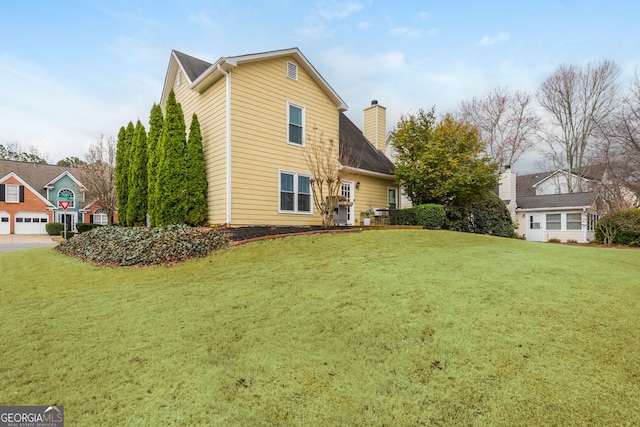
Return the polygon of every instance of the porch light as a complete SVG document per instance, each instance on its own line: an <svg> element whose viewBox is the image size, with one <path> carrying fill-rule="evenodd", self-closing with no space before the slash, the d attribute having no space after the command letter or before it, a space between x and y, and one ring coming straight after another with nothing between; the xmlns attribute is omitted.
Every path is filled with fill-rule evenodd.
<svg viewBox="0 0 640 427"><path fill-rule="evenodd" d="M358 181L356 184L355 188L357 189L355 190L359 190L360 186L360 182Z"/></svg>

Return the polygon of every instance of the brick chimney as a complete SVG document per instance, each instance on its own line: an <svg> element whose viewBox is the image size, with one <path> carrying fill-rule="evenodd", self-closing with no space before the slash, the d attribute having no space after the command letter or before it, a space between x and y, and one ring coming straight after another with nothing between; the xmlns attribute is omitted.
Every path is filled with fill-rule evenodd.
<svg viewBox="0 0 640 427"><path fill-rule="evenodd" d="M364 136L380 151L384 152L385 148L386 124L386 108L378 104L378 100L371 100L371 106L364 109Z"/></svg>

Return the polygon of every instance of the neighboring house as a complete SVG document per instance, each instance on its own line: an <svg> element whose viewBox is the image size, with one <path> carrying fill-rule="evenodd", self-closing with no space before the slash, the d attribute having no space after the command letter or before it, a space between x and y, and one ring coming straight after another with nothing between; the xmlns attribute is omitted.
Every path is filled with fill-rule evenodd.
<svg viewBox="0 0 640 427"><path fill-rule="evenodd" d="M361 213L368 209L397 204L398 190L394 180L394 165L373 146L343 113L348 109L345 103L297 48L221 58L213 64L172 50L160 104L164 107L169 93L173 89L184 113L187 129L195 112L198 116L203 140L208 186L209 224L247 225L261 224L278 225L316 225L321 223L321 215L314 206L310 182L312 174L306 159L308 151L322 138L338 138L340 149L335 154L336 161L341 158L351 177L342 183L342 194L349 203L347 223L354 226L360 223ZM365 132L384 136L386 120L381 108L374 108L371 113L365 112Z"/></svg>
<svg viewBox="0 0 640 427"><path fill-rule="evenodd" d="M46 234L46 223L54 221L67 223L68 230L75 231L77 222L81 222L87 209L84 198L85 188L72 173L71 169L66 167L36 163L5 160L0 160L0 234ZM68 200L70 204L66 212L59 206L60 200Z"/></svg>
<svg viewBox="0 0 640 427"><path fill-rule="evenodd" d="M557 171L519 176L508 167L500 176L499 196L505 203L514 221L518 226L516 232L532 241L548 241L553 238L562 241L574 240L580 243L585 243L594 240L594 231L599 215L603 213L600 201L602 197L602 183L606 181L606 174L603 168L594 167L586 168L581 176L574 174L569 175L566 171ZM568 192L569 176L574 189L581 188L581 192ZM629 203L638 203L636 200Z"/></svg>

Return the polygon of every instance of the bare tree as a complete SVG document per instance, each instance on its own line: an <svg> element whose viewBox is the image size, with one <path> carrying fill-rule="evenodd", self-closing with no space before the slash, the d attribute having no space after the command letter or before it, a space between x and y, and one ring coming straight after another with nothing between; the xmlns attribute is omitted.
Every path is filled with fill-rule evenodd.
<svg viewBox="0 0 640 427"><path fill-rule="evenodd" d="M80 166L79 173L80 179L87 189L87 194L88 198L94 200L96 205L100 208L104 210L107 215L109 225L111 225L113 216L117 209L117 197L115 189L115 163L116 143L113 137L105 140L104 136L100 135L95 142L91 144L85 156L86 164Z"/></svg>
<svg viewBox="0 0 640 427"><path fill-rule="evenodd" d="M343 181L353 175L349 168L344 168L343 165L354 164L350 144L340 144L338 138L326 138L322 132L313 126L313 133L307 136L307 146L305 152L305 160L312 175L311 184L315 209L321 213L323 226L333 226L333 213L334 207L341 197L341 185Z"/></svg>
<svg viewBox="0 0 640 427"><path fill-rule="evenodd" d="M541 129L541 120L537 115L533 107L532 97L527 93L519 91L512 92L505 88L498 87L489 92L485 98L474 98L468 102L462 102L459 114L461 119L478 128L482 140L486 143L485 154L497 164L501 169L507 165L512 165L533 148L536 142L538 133Z"/></svg>
<svg viewBox="0 0 640 427"><path fill-rule="evenodd" d="M569 193L584 191L581 179L573 180L573 174L581 176L584 168L589 161L588 156L598 142L599 130L616 110L619 102L617 80L621 69L612 61L606 60L596 65L588 64L584 67L562 64L542 83L537 94L537 98L542 107L551 115L555 132L547 134L547 141L551 151L550 155L556 162L556 168L567 168L567 181Z"/></svg>

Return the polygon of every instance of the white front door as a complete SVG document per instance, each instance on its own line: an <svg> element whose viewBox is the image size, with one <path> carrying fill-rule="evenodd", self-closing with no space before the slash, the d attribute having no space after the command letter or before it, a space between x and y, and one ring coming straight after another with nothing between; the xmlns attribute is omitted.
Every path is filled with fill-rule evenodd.
<svg viewBox="0 0 640 427"><path fill-rule="evenodd" d="M56 218L56 222L66 223L66 230L75 232L76 231L77 214L74 212L70 213L62 212L56 212L55 214Z"/></svg>
<svg viewBox="0 0 640 427"><path fill-rule="evenodd" d="M542 214L528 214L527 221L527 226L526 239L530 241L543 241L544 234L544 230L542 220Z"/></svg>
<svg viewBox="0 0 640 427"><path fill-rule="evenodd" d="M354 185L352 181L343 181L341 184L341 195L345 197L350 204L347 211L347 225L350 226L354 225L354 206L353 204L354 200L353 193L354 195L353 187Z"/></svg>

